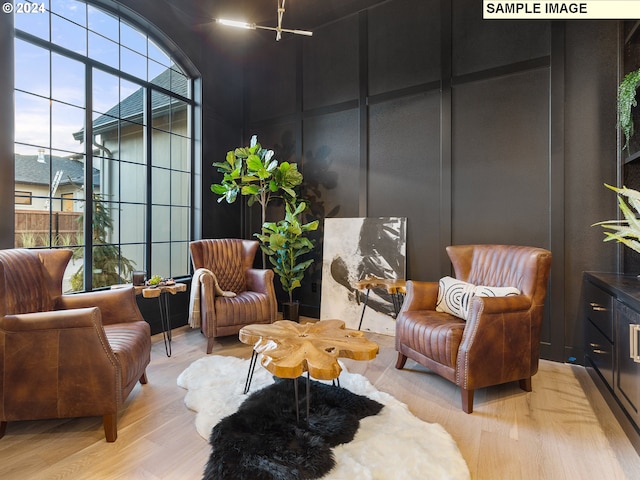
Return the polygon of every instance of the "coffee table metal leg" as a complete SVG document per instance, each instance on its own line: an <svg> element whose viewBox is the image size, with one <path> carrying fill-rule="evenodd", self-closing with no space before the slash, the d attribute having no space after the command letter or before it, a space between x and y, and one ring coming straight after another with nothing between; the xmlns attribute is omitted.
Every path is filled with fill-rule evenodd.
<svg viewBox="0 0 640 480"><path fill-rule="evenodd" d="M293 380L294 386L294 394L296 410L296 418L298 424L299 422L299 405L298 384L298 378L294 378Z"/></svg>
<svg viewBox="0 0 640 480"><path fill-rule="evenodd" d="M248 371L243 394L247 394L250 388L251 383L257 360L257 352L254 350L252 350L252 356L250 360L249 370Z"/></svg>
<svg viewBox="0 0 640 480"><path fill-rule="evenodd" d="M158 296L160 315L161 324L166 353L167 357L171 357L171 347L172 335L171 328L170 309L168 296L166 293L162 293Z"/></svg>
<svg viewBox="0 0 640 480"><path fill-rule="evenodd" d="M310 381L309 372L307 371L306 392L306 417L307 427L309 427L310 405Z"/></svg>

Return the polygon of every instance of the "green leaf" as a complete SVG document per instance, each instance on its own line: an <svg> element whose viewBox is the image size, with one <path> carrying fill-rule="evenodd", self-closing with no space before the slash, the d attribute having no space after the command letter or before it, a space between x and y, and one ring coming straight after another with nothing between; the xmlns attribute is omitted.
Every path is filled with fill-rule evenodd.
<svg viewBox="0 0 640 480"><path fill-rule="evenodd" d="M211 191L216 194L221 195L226 193L228 189L223 185L218 184L214 184L212 185L211 186Z"/></svg>
<svg viewBox="0 0 640 480"><path fill-rule="evenodd" d="M241 188L241 194L244 195L255 195L259 193L259 188L257 185L249 184L251 185L246 185Z"/></svg>
<svg viewBox="0 0 640 480"><path fill-rule="evenodd" d="M259 156L255 155L251 155L247 158L246 162L247 166L250 171L256 172L264 168L264 166Z"/></svg>

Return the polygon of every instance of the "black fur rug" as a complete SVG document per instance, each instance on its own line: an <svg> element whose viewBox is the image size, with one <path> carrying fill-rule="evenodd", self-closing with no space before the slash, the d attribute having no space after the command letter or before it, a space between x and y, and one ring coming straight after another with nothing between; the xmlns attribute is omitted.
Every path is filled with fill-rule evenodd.
<svg viewBox="0 0 640 480"><path fill-rule="evenodd" d="M210 440L212 450L203 476L203 480L291 480L320 478L329 472L335 465L332 447L352 440L359 426L360 419L379 413L383 405L367 397L354 394L345 389L313 381L310 390L310 412L308 426L306 419L306 377L298 380L300 416L300 422L296 421L294 381L277 379L275 383L252 394L243 402L237 412L223 419L212 429Z"/></svg>

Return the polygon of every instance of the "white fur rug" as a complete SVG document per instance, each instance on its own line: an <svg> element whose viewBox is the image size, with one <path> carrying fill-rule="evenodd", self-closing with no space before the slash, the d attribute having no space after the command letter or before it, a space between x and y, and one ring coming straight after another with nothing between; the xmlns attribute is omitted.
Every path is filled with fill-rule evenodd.
<svg viewBox="0 0 640 480"><path fill-rule="evenodd" d="M355 393L367 396L385 405L380 414L362 419L357 434L351 442L339 446L333 449L337 465L324 479L340 479L355 478L359 480L378 479L382 480L403 479L470 479L468 468L453 439L440 425L425 422L412 415L406 406L390 395L374 388L364 376L347 372L343 365L343 370L340 376L340 385ZM197 432L208 441L212 429L221 419L235 412L246 397L243 393L249 362L235 357L209 355L194 362L177 378L178 385L188 390L184 405L198 413L195 420ZM251 386L251 393L274 382L271 374L257 364Z"/></svg>

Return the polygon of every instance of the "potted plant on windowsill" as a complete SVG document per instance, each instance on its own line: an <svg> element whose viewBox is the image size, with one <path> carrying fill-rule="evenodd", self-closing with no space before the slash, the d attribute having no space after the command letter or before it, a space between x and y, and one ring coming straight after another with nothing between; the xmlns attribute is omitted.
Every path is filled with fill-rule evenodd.
<svg viewBox="0 0 640 480"><path fill-rule="evenodd" d="M288 302L283 303L283 318L295 321L299 321L298 303L293 301L293 290L300 287L306 270L315 260L309 259L301 261L300 257L312 251L315 241L305 235L318 228L318 219L305 224L301 221L302 214L307 208L307 203L297 198L285 204L285 218L277 222L264 222L262 229L262 234L254 234L261 241L261 248L273 266L273 270L279 277L282 287L288 295Z"/></svg>

